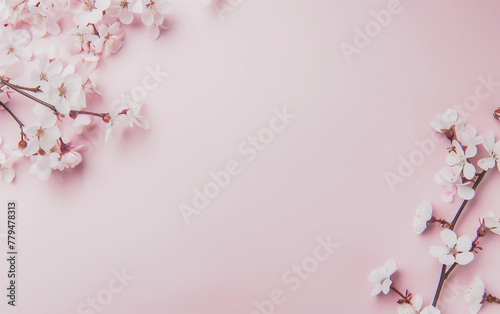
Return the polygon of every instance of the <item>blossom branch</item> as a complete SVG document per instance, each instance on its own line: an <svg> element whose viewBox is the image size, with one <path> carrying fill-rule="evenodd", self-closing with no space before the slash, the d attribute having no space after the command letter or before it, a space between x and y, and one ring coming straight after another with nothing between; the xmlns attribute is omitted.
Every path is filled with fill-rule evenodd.
<svg viewBox="0 0 500 314"><path fill-rule="evenodd" d="M37 102L52 110L54 113L59 114L55 106L48 103L32 95L28 94L25 90L29 90L35 92L34 90L42 91L38 88L40 87L34 88L27 88L16 85L9 82L1 78L1 83L5 85L24 96ZM98 113L89 111L81 110L71 110L69 115L74 115L83 114L95 116L103 118L109 113Z"/></svg>
<svg viewBox="0 0 500 314"><path fill-rule="evenodd" d="M24 90L16 85L12 84L4 79L0 79L2 84L7 86L13 90L28 98L41 104L57 113L55 106L48 103L36 97L29 94Z"/></svg>
<svg viewBox="0 0 500 314"><path fill-rule="evenodd" d="M470 250L472 253L477 247L478 241L481 236L479 233L478 234L472 243L472 246ZM450 274L459 264L455 262L449 269L449 270L446 271L445 276L445 281L447 278ZM480 229L483 225L481 223ZM482 236L484 236L483 234Z"/></svg>
<svg viewBox="0 0 500 314"><path fill-rule="evenodd" d="M459 264L455 262L449 269L449 270L446 271L445 275L445 279L447 279L450 274Z"/></svg>
<svg viewBox="0 0 500 314"><path fill-rule="evenodd" d="M432 216L430 220L429 219L429 223L436 223L436 222L440 224L441 224L442 227L446 226L448 227L452 226L450 225L452 224L444 219L439 219L433 216Z"/></svg>
<svg viewBox="0 0 500 314"><path fill-rule="evenodd" d="M461 206L455 216L449 228L451 230L453 230L459 218L468 202L468 200L464 200ZM472 188L473 190L477 190L476 189L483 179L487 171L488 170L483 170L479 176L478 177Z"/></svg>
<svg viewBox="0 0 500 314"><path fill-rule="evenodd" d="M435 307L436 307L441 291L445 280L446 280L447 275L446 274L446 265L443 264L442 267L441 273L437 289L435 295L432 305Z"/></svg>
<svg viewBox="0 0 500 314"><path fill-rule="evenodd" d="M0 101L0 106L2 106L10 115L17 123L21 129L22 134L23 133L22 129L24 126L24 125L17 117L4 103Z"/></svg>
<svg viewBox="0 0 500 314"><path fill-rule="evenodd" d="M500 299L490 294L488 294L486 300L486 302L492 303L496 303L500 304Z"/></svg>
<svg viewBox="0 0 500 314"><path fill-rule="evenodd" d="M75 115L82 114L96 116L101 118L105 118L104 117L109 114L107 113L99 113L87 111L81 110L79 111L75 110L71 110L70 113L70 115Z"/></svg>
<svg viewBox="0 0 500 314"><path fill-rule="evenodd" d="M19 85L13 84L9 84L12 86L18 89L23 90L29 91L35 93L43 92L42 91L40 86L34 87L27 87ZM7 86L9 85L4 84L5 79L4 81L2 78L2 84L3 84Z"/></svg>
<svg viewBox="0 0 500 314"><path fill-rule="evenodd" d="M440 293L445 281L451 273L459 264L456 262L449 267L448 271L446 265L443 264L440 278L437 290L434 299L433 306L436 306L439 298ZM476 248L483 249L478 246L480 237L484 237L489 231L490 229L486 227L483 221L477 231L477 234L475 238L472 242L471 248L468 252L477 252ZM475 189L480 182L476 182L475 186L473 188ZM483 178L486 171L482 171ZM464 201L465 204L468 201ZM465 205L462 206L465 207ZM450 228L451 230L451 225Z"/></svg>
<svg viewBox="0 0 500 314"><path fill-rule="evenodd" d="M97 37L100 38L100 35L95 24L89 24L92 25L93 28Z"/></svg>
<svg viewBox="0 0 500 314"><path fill-rule="evenodd" d="M400 296L404 299L408 298L403 294L393 285L391 285L390 289L397 293Z"/></svg>

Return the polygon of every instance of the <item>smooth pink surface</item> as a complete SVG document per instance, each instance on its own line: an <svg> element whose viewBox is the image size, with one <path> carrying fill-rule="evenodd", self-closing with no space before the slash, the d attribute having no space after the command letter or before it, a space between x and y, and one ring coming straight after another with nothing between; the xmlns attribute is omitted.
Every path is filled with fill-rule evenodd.
<svg viewBox="0 0 500 314"><path fill-rule="evenodd" d="M401 1L402 12L348 64L339 47L340 42L352 43L355 29L374 19L369 12L386 8L388 1L264 0L241 1L222 21L214 10L195 1L173 1L172 28L151 43L142 27L129 27L124 48L101 67L105 105L142 82L147 67L159 66L171 75L148 96L145 107L151 130L131 129L92 149L81 169L62 174L57 173L46 183L29 174L29 164L19 163L15 184L0 186L0 204L17 199L19 207L19 306L13 310L1 297L0 313L77 313L78 305L107 287L114 271L124 268L135 278L104 307L103 313L250 314L257 310L252 303L268 299L275 288L283 291L286 300L273 311L278 314L377 313L396 313L396 295L369 297L368 273L390 257L398 261L397 286L424 296L424 305L431 304L441 266L428 252L430 245L441 244L436 226L419 238L410 227L415 206L424 199L432 203L440 217L451 219L460 203L445 205L440 201L441 188L433 181L434 173L443 167L447 144L442 142L407 179L390 190L383 176L386 171L397 173L398 155L407 158L417 147L414 141L432 137L429 122L438 114L474 93L480 75L500 80L499 1ZM481 242L484 249L472 264L458 269L443 292L439 307L443 313L467 313L462 291L477 273L484 279L488 292L500 295L499 238L491 237ZM242 170L190 224L185 223L178 209L179 203L191 203L194 188L200 189L211 180L208 173L222 170L230 160L238 160ZM460 234L474 235L478 216L495 209L498 213L500 175L496 170L489 173L456 230ZM297 117L250 163L236 151L240 143L269 125L274 110L285 107ZM341 246L294 292L280 277L293 266L313 255L318 239L329 236ZM494 91L468 118L483 133L491 129L500 137L500 124L490 116L499 103L500 91ZM4 114L0 115L1 130L16 135L15 126ZM500 306L486 305L480 313L499 313ZM3 210L0 231L5 230L5 214ZM4 270L0 275L4 287Z"/></svg>

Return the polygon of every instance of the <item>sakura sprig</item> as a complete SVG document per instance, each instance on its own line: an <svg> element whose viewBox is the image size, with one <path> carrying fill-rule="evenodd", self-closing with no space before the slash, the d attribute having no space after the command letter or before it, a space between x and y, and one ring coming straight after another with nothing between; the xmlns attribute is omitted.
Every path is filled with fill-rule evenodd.
<svg viewBox="0 0 500 314"><path fill-rule="evenodd" d="M12 183L16 175L15 166L20 159L28 159L32 164L29 171L46 181L54 170L62 171L76 167L83 161L82 151L86 148L78 141L90 124L102 123L106 125L105 137L106 141L115 130L125 125L149 128L149 122L141 113L143 104L134 102L119 103L113 108L97 109L94 100L104 92L100 88L98 71L101 60L119 53L125 42L127 25L136 21L145 25L145 30L154 41L158 38L161 31L168 27L167 16L171 5L165 0L73 0L45 0L39 1L17 0L0 0L0 19L3 25L0 31L0 115L10 116L12 123L4 126L18 127L20 136L16 139L6 138L0 148L0 180ZM33 104L33 117L20 116L20 105ZM50 37L59 39L38 50L32 45L35 38L39 44ZM63 15L65 19L65 28L61 28Z"/></svg>
<svg viewBox="0 0 500 314"><path fill-rule="evenodd" d="M157 39L161 29L166 29L168 25L165 17L170 9L170 4L165 0L49 0L38 1L17 0L1 0L0 5L0 18L4 25L9 25L13 27L28 26L34 36L42 37L48 34L58 35L62 32L59 24L62 17L71 14L75 27L71 32L75 34L98 35L99 38L107 36L100 27L119 23L117 27L122 24L129 25L138 17L145 26L149 35L153 39ZM88 41L92 44L91 38L87 37L74 40ZM88 25L95 31L89 34Z"/></svg>
<svg viewBox="0 0 500 314"><path fill-rule="evenodd" d="M415 313L430 314L438 314L440 313L439 309L429 305L420 311L423 304L423 298L419 295L414 296L406 290L404 294L397 289L394 283L391 279L391 276L397 271L398 267L394 260L387 260L384 265L371 271L368 277L368 280L373 287L371 294L373 296L379 295L381 292L386 295L391 291L394 292L402 298L397 300L397 312L400 314L406 313L411 314Z"/></svg>
<svg viewBox="0 0 500 314"><path fill-rule="evenodd" d="M431 225L437 225L437 229L441 230L439 234L440 241L430 247L429 254L434 257L441 267L438 283L432 304L422 310L423 298L419 295L414 296L406 290L404 294L396 288L396 283L390 278L398 269L394 260L387 261L383 267L372 270L368 278L369 282L373 285L372 295L377 295L381 292L388 294L392 291L400 297L397 301L397 313L441 313L437 306L442 289L446 281L457 267L464 267L473 262L483 249L479 244L482 238L491 234L500 235L500 219L493 211L478 217L479 223L473 238L466 234L457 235L454 230L468 203L477 197L477 189L489 171L493 169L500 169L500 141L495 142L495 133L491 131L484 136L479 134L475 126L461 118L454 109L449 109L443 114L438 114L435 120L431 122L431 126L450 141L445 160L446 165L435 174L435 182L445 187L440 198L444 202L452 202L457 195L463 201L454 216L450 219L439 218L446 214L436 206L424 201L416 206L413 222L413 227L416 234L421 234L427 231ZM500 304L500 299L485 291L485 285L479 276L475 276L473 280L464 292L465 302L470 313L478 313L485 303ZM493 114L495 118L500 120L500 106Z"/></svg>

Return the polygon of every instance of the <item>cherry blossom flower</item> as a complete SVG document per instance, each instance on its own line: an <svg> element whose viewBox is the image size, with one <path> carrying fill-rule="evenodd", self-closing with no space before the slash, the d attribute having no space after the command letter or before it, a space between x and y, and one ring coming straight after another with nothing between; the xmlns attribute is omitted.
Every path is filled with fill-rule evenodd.
<svg viewBox="0 0 500 314"><path fill-rule="evenodd" d="M161 29L167 29L168 27L169 26L158 25L154 24L150 26L147 26L147 32L150 39L154 40L158 39L159 35L160 35Z"/></svg>
<svg viewBox="0 0 500 314"><path fill-rule="evenodd" d="M82 147L83 147L83 145L71 149L70 151L64 153L61 158L61 162L64 166L66 168L73 168L75 167L82 162L82 155L76 150L78 149Z"/></svg>
<svg viewBox="0 0 500 314"><path fill-rule="evenodd" d="M463 122L459 122L456 126L455 131L457 136L457 140L461 143L462 146L467 147L472 146L476 146L482 143L484 138L482 137L484 136L478 136L477 134L477 130L472 124L468 123L469 124L464 124Z"/></svg>
<svg viewBox="0 0 500 314"><path fill-rule="evenodd" d="M438 257L441 263L449 266L455 263L457 263L461 265L465 265L471 262L474 258L474 254L470 251L472 247L472 241L470 237L466 235L462 236L457 239L455 232L449 229L443 229L440 234L442 239L446 246L447 247L435 246L430 247L430 254L435 257Z"/></svg>
<svg viewBox="0 0 500 314"><path fill-rule="evenodd" d="M475 276L474 280L470 283L464 293L465 300L469 309L470 313L475 314L479 312L485 300L485 286L482 280L479 276Z"/></svg>
<svg viewBox="0 0 500 314"><path fill-rule="evenodd" d="M67 59L69 56L66 49L61 45L58 43L59 44L54 44L47 46L49 47L37 48L34 53L34 54L37 59L40 58L46 58L50 61L52 61L56 59L63 60ZM63 41L65 40L64 38Z"/></svg>
<svg viewBox="0 0 500 314"><path fill-rule="evenodd" d="M165 0L141 0L143 6L143 10L142 21L146 26L150 26L154 24L157 25L162 25L165 18L165 14L167 14L170 8L169 3Z"/></svg>
<svg viewBox="0 0 500 314"><path fill-rule="evenodd" d="M128 122L131 128L134 124L140 127L145 129L149 129L150 125L148 119L143 116L142 116L140 110L141 112L142 105L138 103L132 103L127 106L129 107L125 109L126 111L126 116L128 120Z"/></svg>
<svg viewBox="0 0 500 314"><path fill-rule="evenodd" d="M449 168L442 168L435 176L435 181L439 184L445 186L446 188L442 193L441 197L443 202L452 202L455 194L458 194L459 197L465 200L469 200L475 197L475 191L469 186L470 182L462 183L462 179L460 175L455 173Z"/></svg>
<svg viewBox="0 0 500 314"><path fill-rule="evenodd" d="M49 79L55 75L60 75L63 69L63 66L60 60L55 60L51 62L48 57L41 57L38 63L38 69L32 72L32 76L31 77L33 82L41 86L42 90L48 91Z"/></svg>
<svg viewBox="0 0 500 314"><path fill-rule="evenodd" d="M12 166L12 165L16 158L15 156L11 156L8 158L5 157L4 153L0 151L0 179L3 180L8 183L12 182L15 176L15 171Z"/></svg>
<svg viewBox="0 0 500 314"><path fill-rule="evenodd" d="M48 93L51 103L55 106L57 111L62 114L68 114L72 108L75 109L80 109L79 102L78 102L81 90L82 79L80 75L76 73L65 75L55 75L51 77L49 84L49 89Z"/></svg>
<svg viewBox="0 0 500 314"><path fill-rule="evenodd" d="M117 22L109 26L103 25L99 25L99 37L93 42L94 49L96 53L101 53L108 58L112 53L115 54L120 50L123 44L123 40L125 33L123 29L120 29L120 24L121 23Z"/></svg>
<svg viewBox="0 0 500 314"><path fill-rule="evenodd" d="M88 73L84 73L84 75L82 78L82 89L81 96L84 97L88 95L90 95L94 93L101 94L101 92L98 83L98 76L97 71L96 71ZM86 100L82 100L83 102Z"/></svg>
<svg viewBox="0 0 500 314"><path fill-rule="evenodd" d="M389 278L397 271L398 267L394 260L387 260L383 266L379 268L372 270L369 275L368 278L369 283L374 287L371 293L372 296L378 295L381 291L385 294L389 293L392 282L393 281Z"/></svg>
<svg viewBox="0 0 500 314"><path fill-rule="evenodd" d="M420 310L423 304L423 299L421 295L417 295L412 297L410 303L405 302L399 305L398 304L397 310L398 314L414 314L419 313Z"/></svg>
<svg viewBox="0 0 500 314"><path fill-rule="evenodd" d="M78 101L78 108L85 108L87 101L87 97L94 93L101 94L98 84L98 74L95 69L98 63L99 57L93 55L89 55L81 59L81 64L82 72L81 70L82 79L81 90Z"/></svg>
<svg viewBox="0 0 500 314"><path fill-rule="evenodd" d="M107 142L114 131L122 125L123 122L127 123L127 119L125 115L121 113L121 110L116 110L116 108L109 113L109 120L107 128L105 134L105 142Z"/></svg>
<svg viewBox="0 0 500 314"><path fill-rule="evenodd" d="M499 217L494 214L496 213L490 212L487 215L482 217L481 220L482 222L484 219L484 224L489 230L490 231L499 235L500 235L500 221Z"/></svg>
<svg viewBox="0 0 500 314"><path fill-rule="evenodd" d="M426 307L419 313L422 314L439 314L442 312L439 309L431 305L430 305Z"/></svg>
<svg viewBox="0 0 500 314"><path fill-rule="evenodd" d="M464 152L461 144L457 141L454 139L452 143L453 147L447 155L446 160L447 164L450 165L455 173L462 173L465 178L469 180L474 178L476 172L475 168L468 160L468 158L472 158L477 154L477 150L476 146L472 145L468 146Z"/></svg>
<svg viewBox="0 0 500 314"><path fill-rule="evenodd" d="M446 133L451 127L457 123L458 119L458 113L453 109L449 109L443 114L437 114L436 119L436 120L431 121L431 125L437 132L442 133Z"/></svg>
<svg viewBox="0 0 500 314"><path fill-rule="evenodd" d="M134 18L133 11L132 13L131 6L131 2L127 0L112 0L110 5L106 13L107 14L111 17L119 18L120 22L124 24L130 24L133 22Z"/></svg>
<svg viewBox="0 0 500 314"><path fill-rule="evenodd" d="M480 159L478 162L479 167L486 171L494 167L497 165L500 172L500 166L497 162L500 157L500 141L495 143L495 136L493 132L488 132L485 137L483 144L484 148L486 149L489 154L489 157Z"/></svg>
<svg viewBox="0 0 500 314"><path fill-rule="evenodd" d="M110 4L110 0L79 0L75 2L75 6L71 8L74 14L73 18L75 23L80 26L86 26L89 24L95 24L101 20L103 15L103 11L104 11L108 8Z"/></svg>
<svg viewBox="0 0 500 314"><path fill-rule="evenodd" d="M159 25L155 24L153 24L149 26L147 26L147 31L150 38L150 39L155 40L159 37L161 29L168 29L169 27L167 20L165 19L163 23Z"/></svg>
<svg viewBox="0 0 500 314"><path fill-rule="evenodd" d="M30 60L32 56L31 50L26 47L31 41L31 36L29 32L22 29L17 29L19 30L4 32L2 39L0 43L0 64L5 65L10 65L15 63L21 60Z"/></svg>
<svg viewBox="0 0 500 314"><path fill-rule="evenodd" d="M149 36L152 40L156 40L159 36L161 29L166 29L169 27L167 22L165 16L168 12L170 10L170 6L168 2L164 0L141 0L143 5L143 10L142 21L147 27L147 31Z"/></svg>
<svg viewBox="0 0 500 314"><path fill-rule="evenodd" d="M84 71L89 72L95 71L97 68L100 59L97 55L91 54L89 54L81 58L80 62Z"/></svg>
<svg viewBox="0 0 500 314"><path fill-rule="evenodd" d="M411 298L411 304L409 303L404 303L398 306L397 310L399 314L440 314L440 310L436 308L431 305L427 306L421 311L420 310L422 306L423 302L423 298L419 295L415 295L417 296Z"/></svg>
<svg viewBox="0 0 500 314"><path fill-rule="evenodd" d="M4 23L13 25L14 27L21 20L24 9L26 4L26 0L6 0L0 2L0 14L1 18Z"/></svg>
<svg viewBox="0 0 500 314"><path fill-rule="evenodd" d="M421 234L427 227L428 222L432 217L433 208L432 207L429 203L424 201L417 206L416 209L415 215L413 221L413 226L417 234Z"/></svg>
<svg viewBox="0 0 500 314"><path fill-rule="evenodd" d="M64 42L70 53L77 54L83 51L90 51L90 39L93 34L94 36L94 29L90 25L85 27L79 27L74 29L69 32Z"/></svg>
<svg viewBox="0 0 500 314"><path fill-rule="evenodd" d="M51 115L46 116L42 119L40 124L33 124L28 126L22 127L24 132L28 138L28 144L23 152L26 156L30 156L35 154L41 150L45 152L45 153L49 153L50 151L56 144L61 135L59 128L56 125L57 119L56 115L51 114Z"/></svg>
<svg viewBox="0 0 500 314"><path fill-rule="evenodd" d="M107 142L109 138L113 131L122 125L127 124L131 127L135 124L140 127L146 129L150 127L148 120L140 114L141 104L135 103L131 103L133 104L123 105L119 104L118 106L114 107L110 113L109 112L110 120L105 135L105 142Z"/></svg>
<svg viewBox="0 0 500 314"><path fill-rule="evenodd" d="M211 4L212 2L212 0L200 0L202 4L202 5L207 6Z"/></svg>
<svg viewBox="0 0 500 314"><path fill-rule="evenodd" d="M80 114L74 119L74 120L70 129L70 136L72 132L73 133L80 134L83 132L84 127L90 124L91 123L91 119L88 115Z"/></svg>
<svg viewBox="0 0 500 314"><path fill-rule="evenodd" d="M33 113L39 117L41 119L42 119L47 116L53 115L53 111L50 109L46 107L41 104L35 104L35 106L33 108Z"/></svg>
<svg viewBox="0 0 500 314"><path fill-rule="evenodd" d="M51 15L44 7L31 5L27 8L29 13L23 15L23 21L33 26L33 33L38 36L41 37L48 33L54 35L60 34L61 30L57 22L56 18Z"/></svg>
<svg viewBox="0 0 500 314"><path fill-rule="evenodd" d="M31 156L33 164L30 168L30 173L37 175L40 180L45 181L49 178L52 172L52 165L54 162L54 160L58 158L59 154L54 152L49 155L43 155Z"/></svg>
<svg viewBox="0 0 500 314"><path fill-rule="evenodd" d="M73 168L82 162L82 156L77 150L84 146L79 146L74 148L68 149L70 148L64 148L61 154L51 154L51 161L50 165L52 169L56 169L62 172L66 168Z"/></svg>

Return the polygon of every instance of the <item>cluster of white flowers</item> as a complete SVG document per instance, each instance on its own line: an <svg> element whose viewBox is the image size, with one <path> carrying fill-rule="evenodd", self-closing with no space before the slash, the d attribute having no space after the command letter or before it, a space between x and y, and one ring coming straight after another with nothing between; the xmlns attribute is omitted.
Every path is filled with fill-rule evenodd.
<svg viewBox="0 0 500 314"><path fill-rule="evenodd" d="M476 275L474 279L468 286L464 293L466 303L471 314L476 314L481 310L482 306L485 302L494 303L500 303L500 299L497 298L489 294L485 293L485 286L481 278ZM482 232L492 232L500 235L500 219L493 212L489 212L489 213L481 218L483 230Z"/></svg>
<svg viewBox="0 0 500 314"><path fill-rule="evenodd" d="M441 231L441 238L445 245L444 247L438 246L432 246L430 249L430 254L438 258L441 263L448 266L456 263L460 265L465 265L469 263L475 258L471 251L473 248L473 241L469 236L465 235L458 238L455 232L449 229L445 229ZM421 234L427 227L430 222L439 222L446 226L450 224L441 219L436 219L433 215L433 207L427 202L423 202L417 206L413 220L413 226L417 234ZM488 232L500 234L500 224L499 219L492 211L480 219L482 222L481 227L486 228Z"/></svg>
<svg viewBox="0 0 500 314"><path fill-rule="evenodd" d="M40 1L12 0L5 0L0 3L0 18L3 23L15 27L22 23L28 24L34 36L42 37L47 34L56 35L61 33L59 22L61 18L69 12L72 16L77 27L70 32L73 36L74 44L80 43L80 46L94 47L99 54L103 43L118 50L124 33L120 29L120 24L132 24L136 15L140 15L142 23L146 26L149 36L153 39L157 39L161 29L167 29L166 15L170 9L170 4L165 0L73 0L44 0ZM91 35L98 35L97 39ZM110 25L115 25L112 29Z"/></svg>
<svg viewBox="0 0 500 314"><path fill-rule="evenodd" d="M500 157L500 142L495 142L495 136L493 132L488 132L486 136L478 135L477 129L471 123L467 123L464 119L459 117L457 112L452 109L448 109L443 115L438 114L435 120L431 122L431 126L438 132L445 134L451 141L452 145L446 157L446 162L448 167L442 169L435 175L435 180L438 184L442 185L446 188L442 193L442 200L445 202L452 202L455 194L465 200L470 200L476 195L471 185L472 181L476 176L477 171L475 165L469 160L478 154L478 145L482 144L490 156L478 160L477 165L482 170L486 171L497 166L500 172L500 164L497 162Z"/></svg>
<svg viewBox="0 0 500 314"><path fill-rule="evenodd" d="M441 277L439 283L440 289L454 268L460 265L467 265L473 261L476 253L481 249L478 245L480 239L490 233L500 234L500 218L492 211L480 218L480 225L474 240L467 235L458 236L453 230L463 210L469 201L475 197L475 190L483 178L487 171L497 166L500 171L500 142L495 142L494 132L488 132L484 137L478 134L477 129L471 124L460 118L455 110L450 109L441 115L437 115L436 119L430 123L436 131L445 135L451 143L446 159L447 167L440 170L435 177L436 182L447 187L442 194L442 202L452 202L455 194L464 200L460 208L451 222L435 217L433 206L428 202L423 202L417 205L413 219L413 226L415 233L420 234L426 230L429 224L438 223L445 228L440 233L444 246L432 246L429 251L432 256L437 257L442 267ZM369 282L374 286L371 295L387 294L393 289L401 298L398 302L398 313L441 313L436 307L429 306L420 311L424 299L419 295L403 294L395 288L391 276L397 269L396 263L390 259L383 267L372 270L368 278ZM500 299L485 293L485 287L482 279L477 276L464 293L470 313L476 314L485 302L500 304ZM485 147L486 157L479 159L477 147L480 143ZM500 106L495 112L494 117L500 120ZM433 304L437 304L439 293L437 293ZM478 159L475 166L472 161L473 156ZM477 173L476 167L482 169L482 173Z"/></svg>
<svg viewBox="0 0 500 314"><path fill-rule="evenodd" d="M98 80L97 69L101 59L117 53L123 45L125 34L122 24L130 24L139 16L152 39L157 39L161 29L167 29L166 15L169 10L169 3L165 0L138 0L132 1L122 0L43 0L39 1L13 0L1 0L0 5L0 20L3 24L0 35L0 114L11 115L21 129L21 139L17 146L7 143L0 152L0 178L11 183L15 176L14 163L18 158L25 157L32 160L31 172L43 180L48 179L52 171L72 168L82 162L81 146L73 145L73 139L95 120L107 123L106 140L113 130L124 125L135 125L145 128L149 128L149 122L140 114L142 103L121 103L114 108L107 108L105 112L94 112L86 109L93 93L101 94ZM9 102L20 101L37 101L33 111L39 122L27 126L9 108ZM33 36L38 37L56 36L62 38L58 43L38 51L31 47ZM60 26L62 17L71 14L75 27L66 25L64 33ZM31 81L20 85L13 84L27 72L31 75ZM71 125L62 122L65 116L73 119Z"/></svg>

